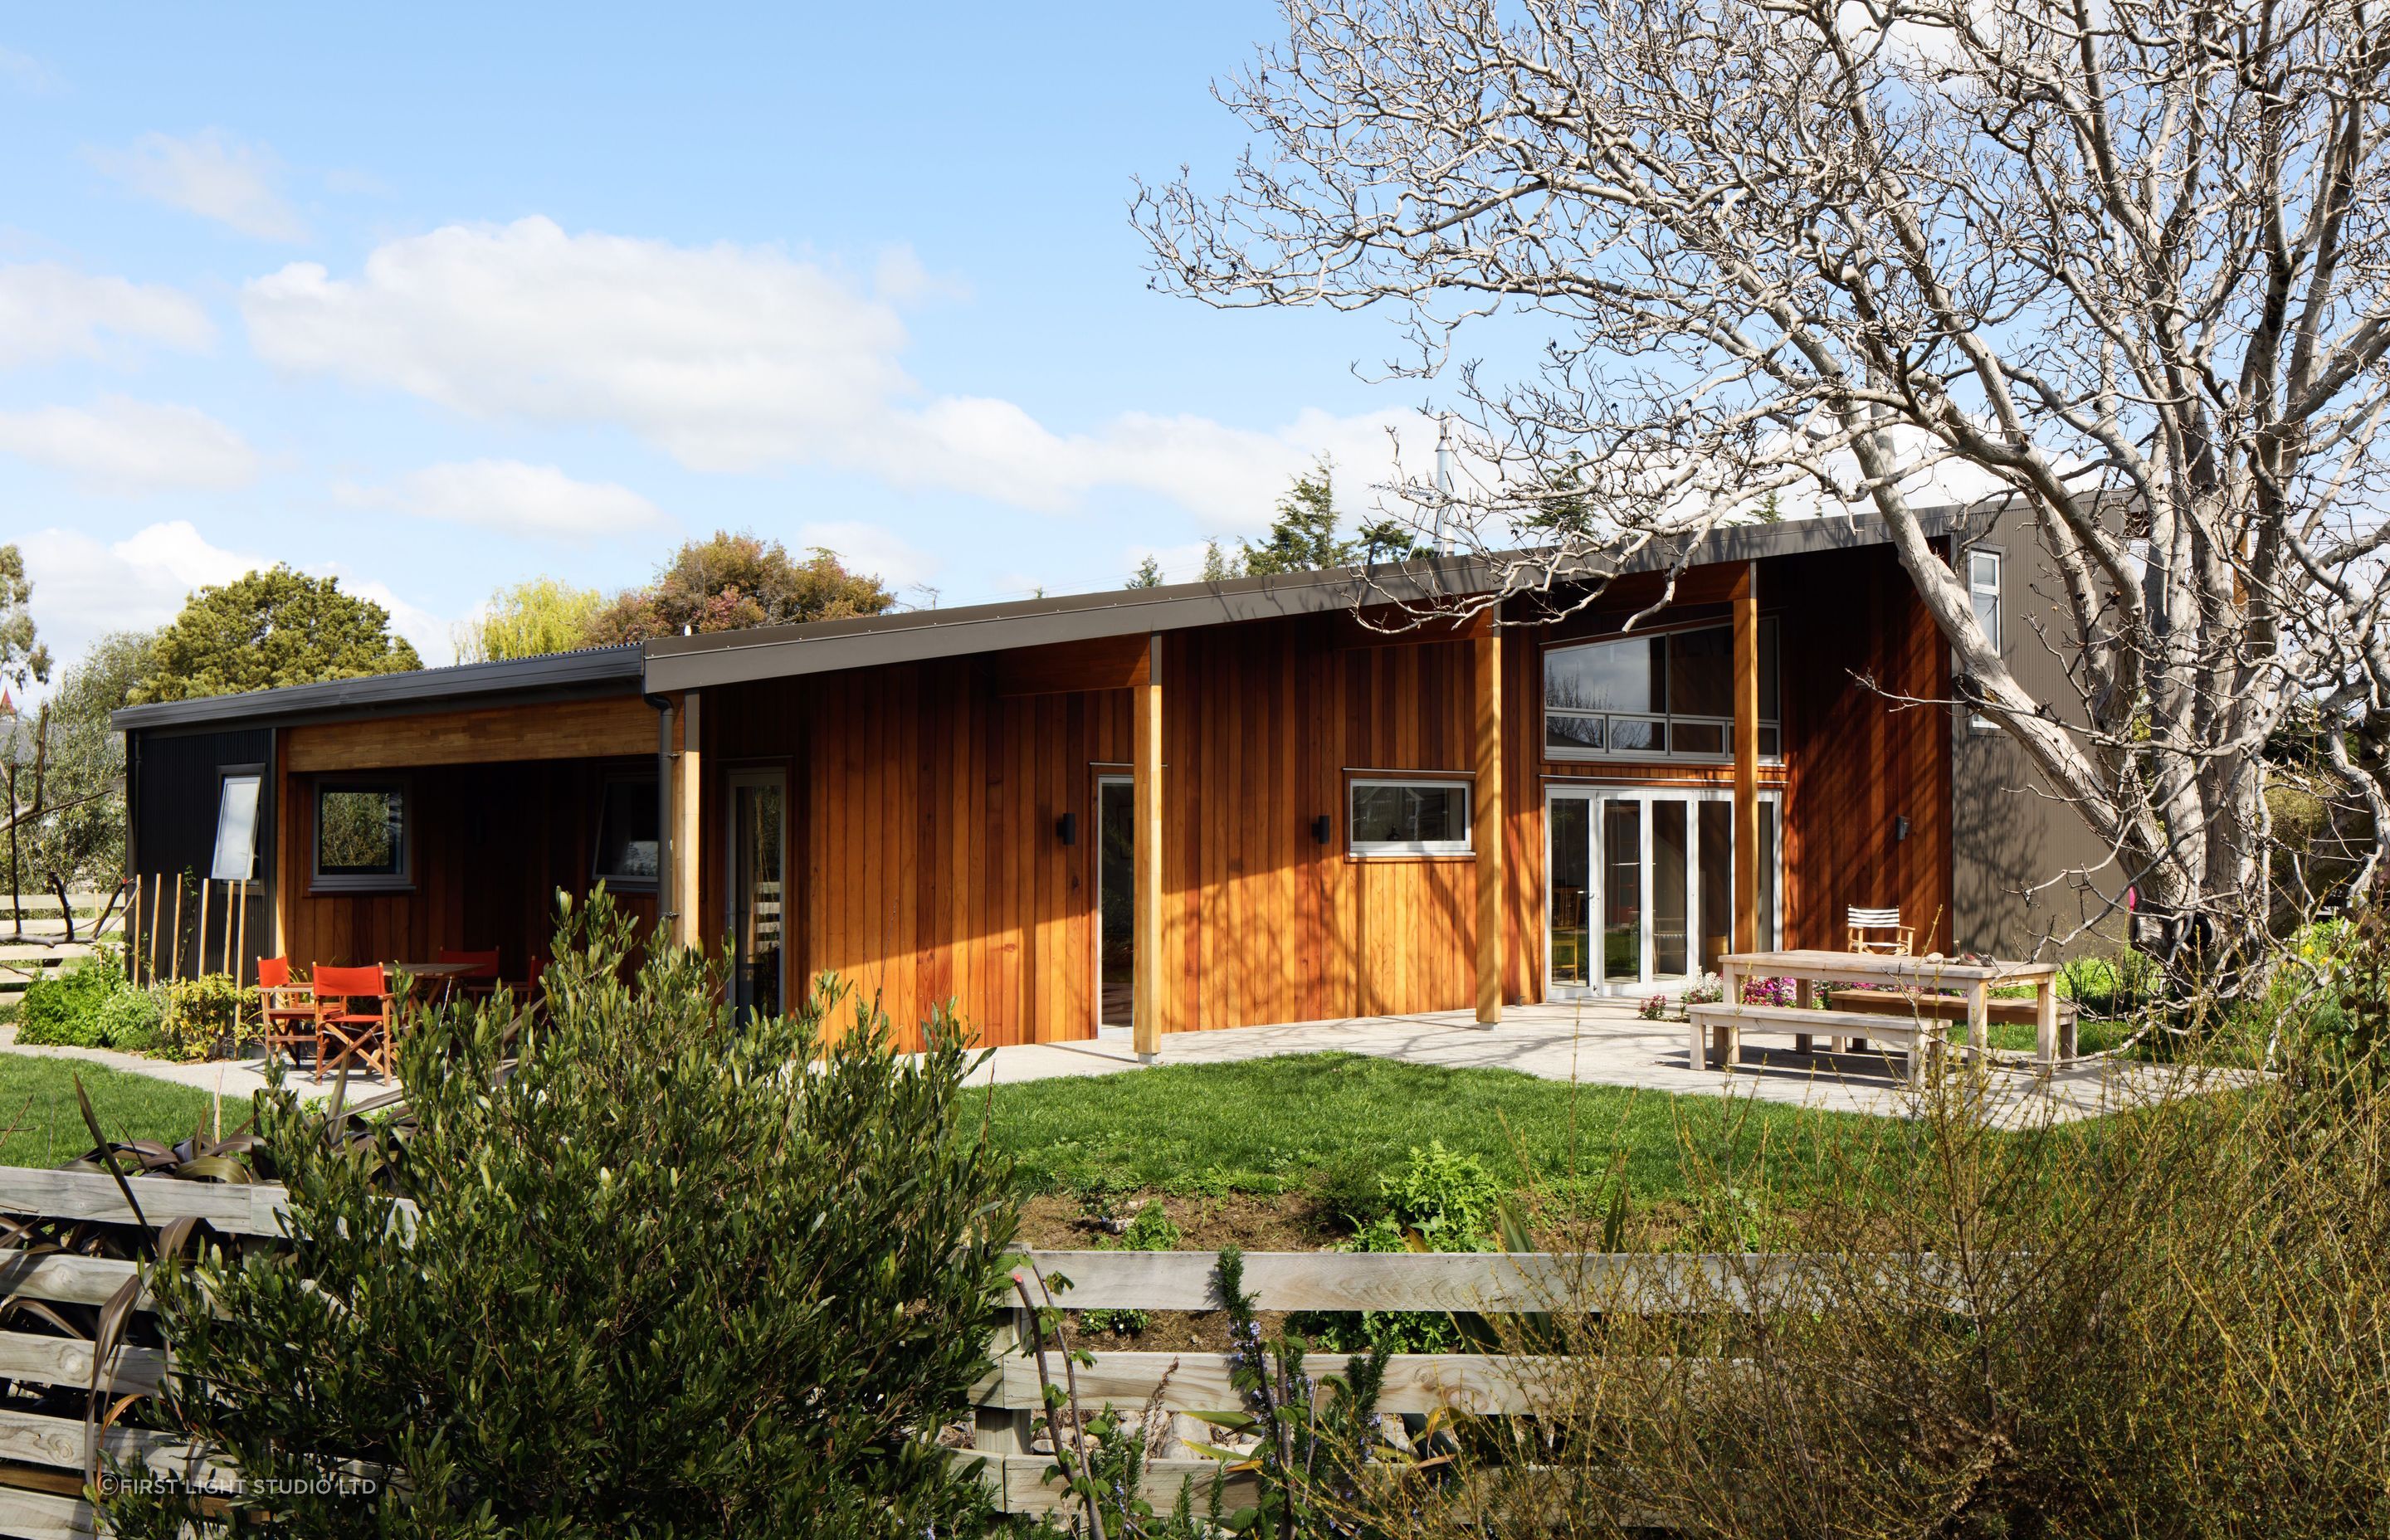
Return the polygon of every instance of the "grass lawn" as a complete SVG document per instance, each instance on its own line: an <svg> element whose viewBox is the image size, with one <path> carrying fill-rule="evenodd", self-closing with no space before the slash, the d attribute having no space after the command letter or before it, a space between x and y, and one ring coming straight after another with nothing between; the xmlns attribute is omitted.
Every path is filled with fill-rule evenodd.
<svg viewBox="0 0 2390 1540"><path fill-rule="evenodd" d="M76 1101L74 1081L79 1073L102 1126L113 1138L153 1138L170 1144L188 1136L209 1111L212 1097L199 1089L86 1062L0 1052L0 1165L51 1166L87 1152L93 1144ZM225 1108L227 1125L249 1116L245 1104L237 1110L229 1097Z"/></svg>
<svg viewBox="0 0 2390 1540"><path fill-rule="evenodd" d="M1895 1129L1887 1120L1750 1101L1557 1083L1506 1070L1431 1068L1368 1056L1323 1053L996 1086L990 1095L991 1137L1014 1159L1023 1191L1091 1194L1144 1189L1184 1195L1314 1189L1330 1201L1374 1197L1379 1178L1433 1140L1481 1158L1496 1174L1523 1185L1526 1170L1589 1194L1603 1187L1616 1150L1625 1150L1630 1196L1638 1206L1689 1195L1685 1149L1754 1173L1741 1180L1794 1197L1817 1141L1881 1137Z"/></svg>

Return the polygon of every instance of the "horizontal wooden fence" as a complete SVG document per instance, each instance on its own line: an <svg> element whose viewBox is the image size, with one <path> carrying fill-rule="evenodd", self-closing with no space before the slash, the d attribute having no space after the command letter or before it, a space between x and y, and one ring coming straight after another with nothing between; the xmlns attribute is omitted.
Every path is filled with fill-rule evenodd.
<svg viewBox="0 0 2390 1540"><path fill-rule="evenodd" d="M1263 1252L1244 1256L1244 1290L1258 1310L1530 1312L1558 1308L1646 1314L1777 1307L1805 1293L1799 1258L1520 1253L1471 1254ZM115 1346L94 1378L97 1312L138 1270L134 1261L78 1253L135 1217L115 1180L98 1174L0 1168L0 1380L54 1390L77 1402L96 1384L109 1407L157 1392L171 1366L170 1354L153 1341ZM973 1448L951 1453L1011 1513L1056 1512L1066 1500L1040 1443L1044 1399L1024 1311L1013 1310L996 1334L994 1368L974 1390ZM48 1540L96 1534L96 1517L82 1495L93 1455L83 1418L0 1409L0 1536ZM1018 1277L1070 1280L1055 1300L1068 1310L1211 1311L1221 1307L1214 1252L1031 1251ZM1559 1360L1495 1354L1394 1354L1389 1361L1378 1408L1388 1415L1453 1408L1482 1416L1532 1413L1548 1407ZM1163 1413L1242 1411L1226 1352L1100 1352L1075 1371L1083 1408L1141 1409L1160 1392ZM149 1226L196 1218L227 1238L279 1238L288 1197L282 1188L135 1176L129 1181ZM109 1426L99 1433L100 1453L187 1484L226 1487L236 1473L170 1433ZM1167 1509L1191 1478L1201 1501L1219 1467L1212 1459L1162 1458L1147 1464L1142 1495ZM1253 1500L1251 1476L1229 1477L1224 1497L1231 1509ZM1312 1371L1331 1374L1336 1354L1314 1354Z"/></svg>
<svg viewBox="0 0 2390 1540"><path fill-rule="evenodd" d="M1799 1257L1563 1253L1410 1253L1259 1252L1243 1255L1243 1290L1257 1311L1431 1311L1499 1315L1564 1310L1646 1315L1775 1309L1819 1297L1817 1264ZM979 1462L980 1478L1004 1511L1029 1514L1058 1512L1073 1503L1058 1478L1042 1427L1045 1400L1026 1310L1015 1310L995 1342L996 1368L977 1388L973 1449L948 1457L958 1467ZM1497 1354L1390 1354L1377 1405L1380 1415L1427 1414L1445 1407L1480 1417L1547 1412L1574 1367L1556 1358ZM1015 1276L1038 1299L1037 1278L1069 1280L1053 1300L1065 1310L1214 1311L1222 1306L1214 1252L1037 1251ZM1160 1397L1159 1410L1169 1414L1247 1412L1230 1379L1235 1361L1226 1351L1099 1352L1074 1371L1082 1411L1137 1411ZM1220 1467L1211 1459L1163 1457L1147 1461L1139 1495L1165 1512L1189 1488L1202 1505ZM1222 1497L1228 1511L1255 1500L1254 1477L1228 1476ZM1314 1377L1340 1373L1343 1354L1314 1351L1305 1367ZM1217 1431L1203 1427L1194 1436L1216 1443ZM1051 1373L1063 1372L1049 1338Z"/></svg>

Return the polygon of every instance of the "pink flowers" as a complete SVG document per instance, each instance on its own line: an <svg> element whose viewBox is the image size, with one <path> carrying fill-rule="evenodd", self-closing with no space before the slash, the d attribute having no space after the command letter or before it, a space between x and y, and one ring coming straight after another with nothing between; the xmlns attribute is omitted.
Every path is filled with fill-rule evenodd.
<svg viewBox="0 0 2390 1540"><path fill-rule="evenodd" d="M1746 978L1742 982L1741 1003L1748 1005L1788 1007L1795 1004L1796 985L1793 980L1778 977L1766 978Z"/></svg>

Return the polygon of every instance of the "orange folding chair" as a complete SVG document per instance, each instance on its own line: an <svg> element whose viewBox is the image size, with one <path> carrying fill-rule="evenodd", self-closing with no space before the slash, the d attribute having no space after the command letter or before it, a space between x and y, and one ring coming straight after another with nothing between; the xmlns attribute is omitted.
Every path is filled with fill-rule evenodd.
<svg viewBox="0 0 2390 1540"><path fill-rule="evenodd" d="M388 1079L393 1072L392 1037L395 1001L390 992L383 969L377 964L364 967L317 967L313 970L318 1028L321 1037L315 1079L320 1081L326 1072L354 1061Z"/></svg>
<svg viewBox="0 0 2390 1540"><path fill-rule="evenodd" d="M288 957L261 957L257 959L260 1027L268 1062L278 1048L289 1048L295 1068L297 1047L307 1046L320 1064L322 1042L311 984L292 982Z"/></svg>
<svg viewBox="0 0 2390 1540"><path fill-rule="evenodd" d="M442 964L470 964L469 971L454 976L451 987L469 997L481 998L494 994L498 982L501 953L496 949L480 950L463 950L441 948L435 959Z"/></svg>

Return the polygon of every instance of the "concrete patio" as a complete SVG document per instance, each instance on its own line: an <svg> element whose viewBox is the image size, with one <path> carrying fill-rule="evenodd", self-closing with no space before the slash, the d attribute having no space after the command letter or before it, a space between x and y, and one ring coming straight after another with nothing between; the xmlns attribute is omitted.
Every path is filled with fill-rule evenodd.
<svg viewBox="0 0 2390 1540"><path fill-rule="evenodd" d="M1787 1046L1745 1045L1743 1064L1731 1071L1691 1067L1685 1023L1640 1020L1632 1000L1607 1000L1508 1007L1498 1026L1480 1026L1470 1010L1359 1018L1167 1034L1161 1042L1163 1065L1218 1064L1291 1054L1338 1051L1446 1067L1506 1069L1548 1079L1683 1094L1740 1095L1774 1102L1890 1116L1910 1113L1914 1097L1901 1081L1902 1061L1873 1054L1794 1053ZM2132 1061L2078 1058L2045 1073L2026 1056L1999 1055L1988 1083L1996 1117L2005 1123L2097 1116L2178 1082L2177 1072ZM1108 1029L1097 1041L997 1047L974 1079L980 1084L1132 1072L1140 1071L1126 1029Z"/></svg>
<svg viewBox="0 0 2390 1540"><path fill-rule="evenodd" d="M1784 1046L1745 1046L1743 1064L1731 1071L1691 1068L1683 1022L1641 1020L1630 1000L1509 1007L1498 1026L1480 1027L1470 1011L1358 1018L1167 1034L1163 1040L1163 1065L1222 1064L1284 1055L1335 1051L1443 1067L1506 1069L1550 1080L1688 1094L1747 1096L1772 1102L1888 1116L1912 1112L1914 1097L1901 1081L1901 1061L1872 1054L1799 1054ZM2005 1123L2095 1116L2181 1084L2184 1072L2127 1060L2073 1059L2046 1073L2024 1055L1999 1055L1986 1084L1995 1117ZM1139 1072L1127 1030L1108 1030L1096 1040L997 1047L972 1078L979 1084ZM18 1054L76 1059L181 1084L243 1101L265 1084L261 1059L184 1064L103 1049L18 1046L10 1025L0 1029L0 1049ZM302 1071L289 1077L302 1098L329 1096L333 1083L315 1084ZM378 1077L361 1076L352 1082L352 1096L378 1095L386 1086Z"/></svg>

